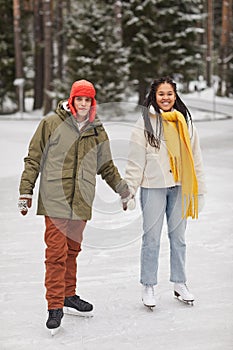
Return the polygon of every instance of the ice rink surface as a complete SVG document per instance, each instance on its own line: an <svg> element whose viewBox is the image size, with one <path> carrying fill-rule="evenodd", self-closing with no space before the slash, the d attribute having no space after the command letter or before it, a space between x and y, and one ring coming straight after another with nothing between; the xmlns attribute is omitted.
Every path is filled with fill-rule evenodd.
<svg viewBox="0 0 233 350"><path fill-rule="evenodd" d="M44 226L43 217L35 216L37 187L32 208L25 218L18 213L17 205L19 180L23 165L23 158L26 154L29 141L39 121L21 120L0 120L0 159L1 163L0 182L1 227L0 288L1 311L0 316L0 349L5 350L48 350L52 349L105 350L174 350L233 350L233 344L233 159L233 119L211 121L198 121L196 125L199 132L205 167L208 190L205 207L198 220L189 220L187 231L187 265L188 285L195 298L194 306L190 307L173 298L172 285L169 281L169 248L165 225L161 244L159 274L159 284L156 288L157 304L154 312L147 310L141 303L141 287L139 283L139 265L142 228L140 207L137 199L137 208L129 213L121 211L118 196L109 189L102 181L98 179L93 218L86 228L82 251L78 259L78 294L94 304L94 317L89 319L65 315L60 332L52 338L45 326L47 315L44 284L44 245L43 240ZM127 144L133 123L115 122L106 122L106 128L109 132L114 159L123 176L127 153Z"/></svg>

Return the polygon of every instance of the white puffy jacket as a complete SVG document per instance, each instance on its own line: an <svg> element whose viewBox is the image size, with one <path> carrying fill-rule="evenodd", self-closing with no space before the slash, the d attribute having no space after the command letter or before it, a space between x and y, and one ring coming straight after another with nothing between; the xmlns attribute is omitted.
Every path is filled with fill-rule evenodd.
<svg viewBox="0 0 233 350"><path fill-rule="evenodd" d="M151 146L146 139L144 132L144 121L142 117L140 117L134 127L131 136L129 148L128 160L125 173L125 179L130 187L133 194L135 194L139 186L147 188L164 188L181 184L175 182L170 167L168 154L165 141L162 134L160 150ZM206 189L205 180L202 157L199 141L198 133L196 128L193 124L190 128L191 145L193 153L195 170L198 182L199 194L203 194L206 193ZM156 118L151 118L151 123L153 128L156 129Z"/></svg>

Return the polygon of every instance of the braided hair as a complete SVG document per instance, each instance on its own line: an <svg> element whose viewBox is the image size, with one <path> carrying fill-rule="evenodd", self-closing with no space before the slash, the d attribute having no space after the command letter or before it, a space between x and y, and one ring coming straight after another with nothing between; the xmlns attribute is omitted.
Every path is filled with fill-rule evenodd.
<svg viewBox="0 0 233 350"><path fill-rule="evenodd" d="M164 83L167 83L171 85L173 89L176 96L176 99L174 104L174 108L183 114L187 124L190 122L192 123L191 113L186 106L179 96L177 90L176 83L169 77L164 77L157 79L155 79L151 85L150 91L143 104L144 108L142 114L144 120L145 130L145 136L150 145L156 148L160 148L162 128L162 118L160 113L160 109L156 101L156 92L159 86ZM156 113L158 122L156 123L156 127L155 134L152 127L149 115L149 106L153 106Z"/></svg>

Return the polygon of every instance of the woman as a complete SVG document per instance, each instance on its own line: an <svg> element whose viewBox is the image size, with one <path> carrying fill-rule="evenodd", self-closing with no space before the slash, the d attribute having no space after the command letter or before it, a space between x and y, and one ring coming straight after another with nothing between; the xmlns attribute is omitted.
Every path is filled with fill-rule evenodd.
<svg viewBox="0 0 233 350"><path fill-rule="evenodd" d="M200 210L200 202L204 199L203 195L206 191L201 153L197 131L192 122L190 112L177 94L176 84L168 77L158 79L153 82L148 96L145 101L143 111L143 117L138 120L132 132L130 144L130 148L125 178L134 196L139 186L141 187L141 205L143 217L143 232L141 254L141 267L142 301L147 306L152 307L156 304L155 300L154 287L157 283L157 277L160 242L164 216L166 214L167 223L170 246L170 281L174 283L174 295L187 302L193 302L194 298L186 286L185 257L186 253L185 234L187 217L198 218L198 201Z"/></svg>

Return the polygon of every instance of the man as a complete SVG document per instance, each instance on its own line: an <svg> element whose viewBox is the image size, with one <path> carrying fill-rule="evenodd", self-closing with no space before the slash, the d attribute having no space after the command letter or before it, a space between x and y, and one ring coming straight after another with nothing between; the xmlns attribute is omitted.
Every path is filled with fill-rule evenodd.
<svg viewBox="0 0 233 350"><path fill-rule="evenodd" d="M127 201L130 195L127 184L121 177L112 159L108 136L102 124L96 115L95 88L91 82L84 80L80 80L73 83L70 93L69 99L59 103L55 113L42 119L31 141L29 147L28 156L24 159L25 167L22 175L19 189L20 195L18 206L21 213L25 215L31 206L33 191L37 178L40 172L40 181L37 214L45 216L46 269L45 278L46 296L49 314L46 326L50 329L55 329L60 326L63 315L63 306L65 312L75 314L80 312L87 315L92 311L93 305L81 299L76 293L76 259L81 249L81 244L86 221L91 219L92 207L95 193L96 175L99 174L115 192L119 193L123 201Z"/></svg>

